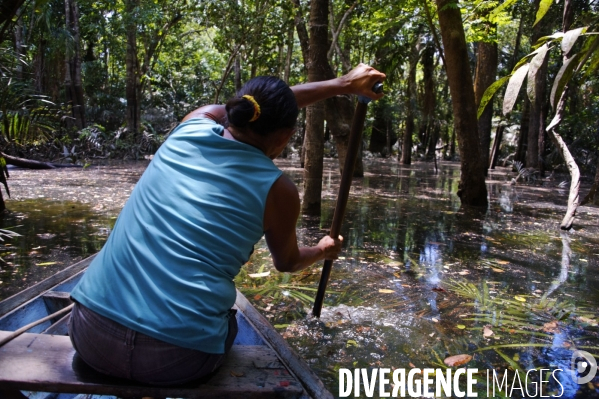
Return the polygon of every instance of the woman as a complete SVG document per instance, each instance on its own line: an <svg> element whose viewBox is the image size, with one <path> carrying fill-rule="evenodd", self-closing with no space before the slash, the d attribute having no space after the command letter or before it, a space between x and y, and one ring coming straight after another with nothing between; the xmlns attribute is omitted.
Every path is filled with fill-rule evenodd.
<svg viewBox="0 0 599 399"><path fill-rule="evenodd" d="M341 249L341 238L325 237L314 247L298 247L295 228L300 208L298 189L273 163L294 133L299 108L339 94L360 94L376 99L382 96L371 91L371 86L385 78L384 74L361 64L345 76L332 80L289 87L276 77L252 78L227 105L204 106L190 113L165 141L140 179L122 211L108 240L71 294L76 303L68 330L75 349L90 366L106 374L157 385L174 385L197 379L214 371L222 362L238 331L233 306L236 294L233 280L252 252L254 244L264 235L277 271L295 272L323 259L335 259Z"/></svg>

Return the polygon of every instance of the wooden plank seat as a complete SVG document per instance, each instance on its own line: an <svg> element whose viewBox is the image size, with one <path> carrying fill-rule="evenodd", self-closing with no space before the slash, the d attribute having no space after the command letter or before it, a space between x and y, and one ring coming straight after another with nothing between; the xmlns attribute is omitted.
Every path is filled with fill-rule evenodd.
<svg viewBox="0 0 599 399"><path fill-rule="evenodd" d="M175 387L155 387L106 376L93 370L80 359L67 336L26 333L0 347L0 397L18 397L20 390L62 393L76 393L106 395L112 395L120 397L191 398L305 398L305 392L301 384L288 372L272 349L265 345L234 345L224 364L210 377L194 383ZM10 331L0 331L0 339L8 335Z"/></svg>

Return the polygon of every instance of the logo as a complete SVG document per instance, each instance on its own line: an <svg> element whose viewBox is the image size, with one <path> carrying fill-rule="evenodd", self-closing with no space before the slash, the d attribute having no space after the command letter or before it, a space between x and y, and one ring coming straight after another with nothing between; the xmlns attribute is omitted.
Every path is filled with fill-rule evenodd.
<svg viewBox="0 0 599 399"><path fill-rule="evenodd" d="M597 373L597 363L594 357L589 353L585 351L580 350L576 350L573 354L571 360L571 369L578 384L585 384L589 382L594 378Z"/></svg>

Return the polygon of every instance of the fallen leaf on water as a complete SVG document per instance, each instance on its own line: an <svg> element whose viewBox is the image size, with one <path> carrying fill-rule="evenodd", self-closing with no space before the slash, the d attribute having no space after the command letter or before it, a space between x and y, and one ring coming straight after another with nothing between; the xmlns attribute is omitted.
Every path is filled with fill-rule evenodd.
<svg viewBox="0 0 599 399"><path fill-rule="evenodd" d="M379 289L378 292L381 293L395 293L395 291L394 290L386 289Z"/></svg>
<svg viewBox="0 0 599 399"><path fill-rule="evenodd" d="M447 366L452 367L457 367L465 364L472 360L472 356L467 354L461 354L459 355L454 355L444 359L444 362Z"/></svg>
<svg viewBox="0 0 599 399"><path fill-rule="evenodd" d="M521 296L516 295L515 297L514 295L514 299L516 299L518 301L522 302L526 302L526 298L525 298Z"/></svg>
<svg viewBox="0 0 599 399"><path fill-rule="evenodd" d="M483 330L483 336L485 337L489 337L493 335L494 333L489 326L485 326Z"/></svg>
<svg viewBox="0 0 599 399"><path fill-rule="evenodd" d="M504 271L503 269L493 268L492 269L493 271L499 273L503 273Z"/></svg>
<svg viewBox="0 0 599 399"><path fill-rule="evenodd" d="M230 372L231 376L236 377L241 377L245 375L243 372L238 372L231 370Z"/></svg>
<svg viewBox="0 0 599 399"><path fill-rule="evenodd" d="M348 340L346 344L346 348L349 348L351 346L359 347L358 343L354 340Z"/></svg>
<svg viewBox="0 0 599 399"><path fill-rule="evenodd" d="M266 277L270 275L270 271L266 271L268 272L256 273L249 274L247 275L251 278L259 278Z"/></svg>
<svg viewBox="0 0 599 399"><path fill-rule="evenodd" d="M57 262L46 262L42 263L36 264L36 266L48 266L53 265L59 263Z"/></svg>
<svg viewBox="0 0 599 399"><path fill-rule="evenodd" d="M459 329L465 329L466 327L466 326L462 324L458 324L457 327Z"/></svg>

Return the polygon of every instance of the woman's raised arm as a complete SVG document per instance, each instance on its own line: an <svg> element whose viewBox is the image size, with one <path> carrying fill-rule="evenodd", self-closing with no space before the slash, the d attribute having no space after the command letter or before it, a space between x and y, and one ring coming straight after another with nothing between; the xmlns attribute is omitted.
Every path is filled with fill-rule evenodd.
<svg viewBox="0 0 599 399"><path fill-rule="evenodd" d="M376 100L383 97L383 93L378 94L373 92L372 88L377 82L381 82L386 79L386 75L367 65L363 64L359 65L349 72L349 73L338 78L319 82L313 82L292 86L291 89L295 94L298 107L302 108L319 101L339 95L346 94L351 94L362 95L370 98Z"/></svg>

